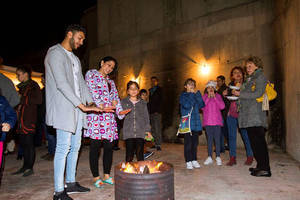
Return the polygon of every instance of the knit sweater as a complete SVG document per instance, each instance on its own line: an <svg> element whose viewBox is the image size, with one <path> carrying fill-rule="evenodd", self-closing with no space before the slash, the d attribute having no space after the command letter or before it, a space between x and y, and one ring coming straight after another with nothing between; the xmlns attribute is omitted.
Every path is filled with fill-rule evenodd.
<svg viewBox="0 0 300 200"><path fill-rule="evenodd" d="M131 138L145 138L145 133L147 132L151 132L151 129L149 117L147 105L147 102L141 99L136 103L134 104L130 101L129 97L126 98L122 100L121 99L121 104L124 110L131 109L131 112L128 113L125 117L125 118L123 126L123 139L125 140Z"/></svg>

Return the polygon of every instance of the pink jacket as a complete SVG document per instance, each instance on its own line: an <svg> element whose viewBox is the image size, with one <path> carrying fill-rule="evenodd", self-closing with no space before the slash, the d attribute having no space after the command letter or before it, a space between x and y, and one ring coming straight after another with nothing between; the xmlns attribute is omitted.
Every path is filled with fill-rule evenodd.
<svg viewBox="0 0 300 200"><path fill-rule="evenodd" d="M203 97L204 102L206 107L202 108L203 112L203 126L215 126L220 125L218 126L223 126L223 121L221 111L222 110L225 108L225 105L223 100L221 96L217 93L214 95L216 95L215 98L208 98L208 94L205 94Z"/></svg>

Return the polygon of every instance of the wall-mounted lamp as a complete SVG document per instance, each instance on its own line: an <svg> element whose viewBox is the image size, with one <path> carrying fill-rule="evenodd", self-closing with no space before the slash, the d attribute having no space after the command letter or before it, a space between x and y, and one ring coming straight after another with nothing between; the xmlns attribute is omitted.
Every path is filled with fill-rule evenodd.
<svg viewBox="0 0 300 200"><path fill-rule="evenodd" d="M138 83L139 85L140 83L140 77L135 78L134 75L131 79L131 81L134 81Z"/></svg>
<svg viewBox="0 0 300 200"><path fill-rule="evenodd" d="M200 68L201 74L206 75L208 75L210 72L210 66L208 64L204 63L205 64L200 65Z"/></svg>

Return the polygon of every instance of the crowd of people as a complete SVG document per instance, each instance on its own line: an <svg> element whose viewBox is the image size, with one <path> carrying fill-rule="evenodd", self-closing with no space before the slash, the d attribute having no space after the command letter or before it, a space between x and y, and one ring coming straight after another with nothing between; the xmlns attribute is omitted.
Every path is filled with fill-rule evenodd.
<svg viewBox="0 0 300 200"><path fill-rule="evenodd" d="M270 177L271 173L269 162L269 157L267 145L265 138L265 130L267 127L267 122L266 111L262 109L262 102L258 102L257 98L261 97L265 92L267 81L263 73L263 64L261 59L255 56L251 56L244 61L246 65L245 70L240 66L235 66L230 73L231 82L226 86L225 81L225 77L221 75L217 77L217 81L209 81L206 85L203 97L198 89L196 91L196 81L190 78L185 81L184 86L185 90L180 97L180 103L181 115L184 116L191 112L191 117L190 122L191 133L184 136L184 152L187 169L200 168L200 165L196 157L199 131L202 131L199 109L203 111L203 118L202 125L205 130L207 138L208 158L204 161L204 165L209 165L213 163L212 155L213 153L213 142L215 145L215 151L216 155L215 160L218 166L222 165L222 161L220 157L220 153L225 151L225 142L224 138L226 138L228 146L230 158L226 165L231 166L237 164L236 160L237 132L239 130L245 146L247 158L244 165L252 165L254 157L257 163L256 168L250 167L251 176Z"/></svg>
<svg viewBox="0 0 300 200"><path fill-rule="evenodd" d="M0 151L4 150L3 142L7 134L16 124L16 129L19 139L19 144L23 157L23 166L12 174L21 174L25 177L34 174L33 168L35 160L35 132L45 133L48 144L48 153L42 156L43 159L54 160L54 200L68 200L73 199L67 194L90 192L89 188L80 185L76 180L76 168L82 137L89 138L89 163L94 187L101 188L106 184L114 185L114 179L110 175L112 164L114 144L119 138L119 131L120 127L118 121L123 120L123 138L125 142L126 152L124 160L131 163L136 155L136 161L141 161L153 154L145 145L146 140L150 141L152 147L161 152L162 134L162 91L157 77L151 77L152 86L149 90L149 103L147 90L141 89L137 82L131 80L127 84L127 97L120 100L115 83L109 76L118 66L117 60L109 55L99 60L98 69L89 70L83 77L80 61L73 51L79 48L84 42L86 34L85 29L79 25L70 25L66 30L64 40L59 44L53 46L49 49L45 58L45 73L41 79L45 87L41 90L36 82L31 79L31 69L23 66L17 68L16 73L20 83L17 87L20 95L16 95L14 85L4 77L0 77L5 84L1 82L0 111L1 128ZM265 139L265 128L267 127L266 114L262 109L262 105L255 99L263 95L267 82L262 70L263 66L260 58L253 56L246 60L246 70L239 66L234 67L230 73L231 82L226 86L224 75L218 76L216 81L210 81L206 84L203 97L200 91L196 89L196 81L191 78L187 79L184 84L184 91L180 96L180 112L182 116L190 114L190 132L184 135L184 156L187 170L202 167L197 160L197 149L199 137L204 129L206 133L208 158L204 161L204 165L212 165L214 150L216 155L215 160L218 166L222 165L220 154L229 149L229 162L225 165L232 166L236 164L236 149L237 131L239 130L245 145L247 159L244 164L251 165L254 157L258 166L249 169L252 176L271 176L267 145ZM103 147L103 176L99 172L99 161L101 147ZM203 116L202 121L200 117L201 111Z"/></svg>

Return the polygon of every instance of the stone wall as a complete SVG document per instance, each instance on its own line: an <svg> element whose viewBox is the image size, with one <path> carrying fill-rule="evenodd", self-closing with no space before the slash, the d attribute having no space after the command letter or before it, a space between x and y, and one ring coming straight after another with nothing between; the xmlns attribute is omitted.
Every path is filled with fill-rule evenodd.
<svg viewBox="0 0 300 200"><path fill-rule="evenodd" d="M90 51L93 49L97 48L98 44L97 43L98 34L97 36L97 26L98 28L97 21L97 7L95 6L85 10L85 11L81 19L81 25L83 25L86 29L87 32L86 39L84 42L84 45L78 50L84 52L84 56L80 56L79 54L82 64L83 72L85 72L89 69L90 63L89 64L90 58Z"/></svg>
<svg viewBox="0 0 300 200"><path fill-rule="evenodd" d="M274 35L274 43L276 55L276 70L276 75L282 82L282 95L284 115L284 119L286 139L286 151L299 161L300 159L300 137L299 133L300 127L300 91L299 87L300 83L300 70L299 66L300 44L300 17L299 13L300 9L300 0L285 0L287 1L277 0L274 8L275 12L275 16L273 24Z"/></svg>
<svg viewBox="0 0 300 200"><path fill-rule="evenodd" d="M221 74L225 75L228 83L230 69L234 66L243 64L243 60L251 54L259 56L263 59L265 66L265 74L269 80L274 81L276 71L274 71L275 59L273 36L273 28L274 17L272 0L233 0L229 1L217 0L134 0L98 0L97 10L98 20L98 48L91 50L90 59L90 67L95 67L100 56L111 55L117 58L120 64L117 82L121 98L126 96L126 83L130 80L138 80L142 88L150 88L150 76L158 76L164 89L164 112L163 116L164 128L164 138L169 141L176 140L175 134L179 119L178 98L183 89L184 80L190 77L196 79L198 89L203 93L205 83ZM206 76L200 72L204 64L209 67L210 71ZM205 138L201 136L201 142L205 144Z"/></svg>

